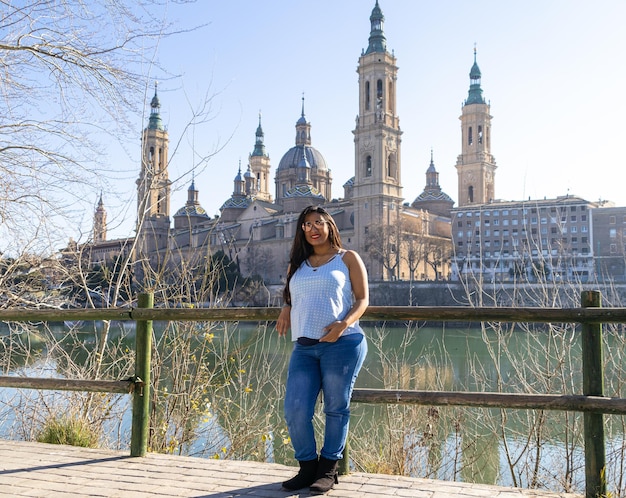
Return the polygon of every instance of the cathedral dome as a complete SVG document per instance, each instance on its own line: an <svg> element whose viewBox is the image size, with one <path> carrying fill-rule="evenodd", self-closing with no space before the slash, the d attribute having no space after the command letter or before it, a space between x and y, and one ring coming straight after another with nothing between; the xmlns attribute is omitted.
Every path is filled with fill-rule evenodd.
<svg viewBox="0 0 626 498"><path fill-rule="evenodd" d="M439 215L450 216L450 212L455 202L441 189L439 182L439 175L435 167L433 157L433 152L431 149L431 157L430 164L426 172L426 185L423 192L414 200L411 206L417 209L424 209Z"/></svg>
<svg viewBox="0 0 626 498"><path fill-rule="evenodd" d="M294 171L300 164L304 158L308 163L312 170L316 170L319 172L324 172L328 171L326 162L322 155L318 150L311 146L311 125L306 119L304 109L304 96L302 99L302 108L301 115L296 124L296 133L295 146L288 150L280 160L277 172L286 172L293 168Z"/></svg>
<svg viewBox="0 0 626 498"><path fill-rule="evenodd" d="M188 199L186 204L182 207L174 214L174 218L185 217L185 218L192 217L196 218L209 219L210 217L202 207L198 201L198 192L195 188L195 181L193 181L188 189Z"/></svg>
<svg viewBox="0 0 626 498"><path fill-rule="evenodd" d="M306 155L306 160L312 169L316 169L319 171L324 171L328 170L325 159L318 150L311 146L297 145L287 151L279 162L278 170L286 171L292 168L296 169L303 159L303 155Z"/></svg>
<svg viewBox="0 0 626 498"><path fill-rule="evenodd" d="M174 215L174 217L197 217L209 219L209 216L204 209L199 205L185 205L178 210Z"/></svg>

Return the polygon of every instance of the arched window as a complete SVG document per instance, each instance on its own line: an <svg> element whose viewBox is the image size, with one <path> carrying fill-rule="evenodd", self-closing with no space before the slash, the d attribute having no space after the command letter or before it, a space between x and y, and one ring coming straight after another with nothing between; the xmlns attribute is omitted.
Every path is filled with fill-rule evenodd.
<svg viewBox="0 0 626 498"><path fill-rule="evenodd" d="M366 177L370 177L372 174L372 160L371 156L368 155L366 158L365 165L365 175Z"/></svg>
<svg viewBox="0 0 626 498"><path fill-rule="evenodd" d="M396 157L395 154L389 154L388 158L387 159L387 176L391 178L397 179Z"/></svg>
<svg viewBox="0 0 626 498"><path fill-rule="evenodd" d="M472 127L469 127L468 130L468 145L470 145L470 147L473 143L473 136Z"/></svg>
<svg viewBox="0 0 626 498"><path fill-rule="evenodd" d="M395 110L393 106L395 100L394 93L394 89L393 82L391 81L389 82L388 101L388 109L391 114L395 114Z"/></svg>
<svg viewBox="0 0 626 498"><path fill-rule="evenodd" d="M474 202L474 191L473 186L469 186L468 189L468 201L471 202L469 203Z"/></svg>
<svg viewBox="0 0 626 498"><path fill-rule="evenodd" d="M370 82L368 81L366 81L365 86L365 108L366 110L370 110Z"/></svg>
<svg viewBox="0 0 626 498"><path fill-rule="evenodd" d="M483 143L483 130L481 125L479 125L478 128L478 143L481 144Z"/></svg>

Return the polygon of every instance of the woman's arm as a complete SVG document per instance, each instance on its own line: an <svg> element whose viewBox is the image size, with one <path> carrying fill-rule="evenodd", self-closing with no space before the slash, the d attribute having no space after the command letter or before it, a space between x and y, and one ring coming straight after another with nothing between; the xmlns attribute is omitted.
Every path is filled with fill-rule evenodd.
<svg viewBox="0 0 626 498"><path fill-rule="evenodd" d="M276 324L276 328L278 332L279 336L285 336L290 327L290 316L291 308L290 304L285 303L281 311L278 319ZM287 275L289 275L290 266L288 266L287 271Z"/></svg>
<svg viewBox="0 0 626 498"><path fill-rule="evenodd" d="M290 327L290 318L291 306L285 305L282 309L276 324L276 328L278 332L279 336L285 336Z"/></svg>

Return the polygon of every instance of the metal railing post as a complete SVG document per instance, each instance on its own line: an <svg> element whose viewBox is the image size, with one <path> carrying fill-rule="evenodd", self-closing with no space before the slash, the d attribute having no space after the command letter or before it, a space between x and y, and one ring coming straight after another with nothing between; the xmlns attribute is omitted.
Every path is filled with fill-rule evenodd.
<svg viewBox="0 0 626 498"><path fill-rule="evenodd" d="M136 324L136 359L135 372L136 384L133 396L131 440L131 456L145 456L147 449L149 430L151 386L150 374L151 366L152 328L153 320L138 320ZM153 308L154 296L151 292L138 295L138 308Z"/></svg>
<svg viewBox="0 0 626 498"><path fill-rule="evenodd" d="M596 498L606 496L607 479L606 473L605 437L602 413L584 412L584 442L586 494L586 498ZM604 396L604 382L602 336L602 323L584 323L582 327L583 392L584 396ZM581 296L582 308L601 307L601 293L597 291L582 291Z"/></svg>

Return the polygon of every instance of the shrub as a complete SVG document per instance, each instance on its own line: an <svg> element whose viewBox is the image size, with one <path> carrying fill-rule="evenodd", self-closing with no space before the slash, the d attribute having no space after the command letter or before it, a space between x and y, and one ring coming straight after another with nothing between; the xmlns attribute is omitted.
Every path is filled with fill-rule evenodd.
<svg viewBox="0 0 626 498"><path fill-rule="evenodd" d="M97 433L86 420L78 418L56 417L47 420L36 438L37 442L68 445L93 448L97 447L99 438Z"/></svg>

